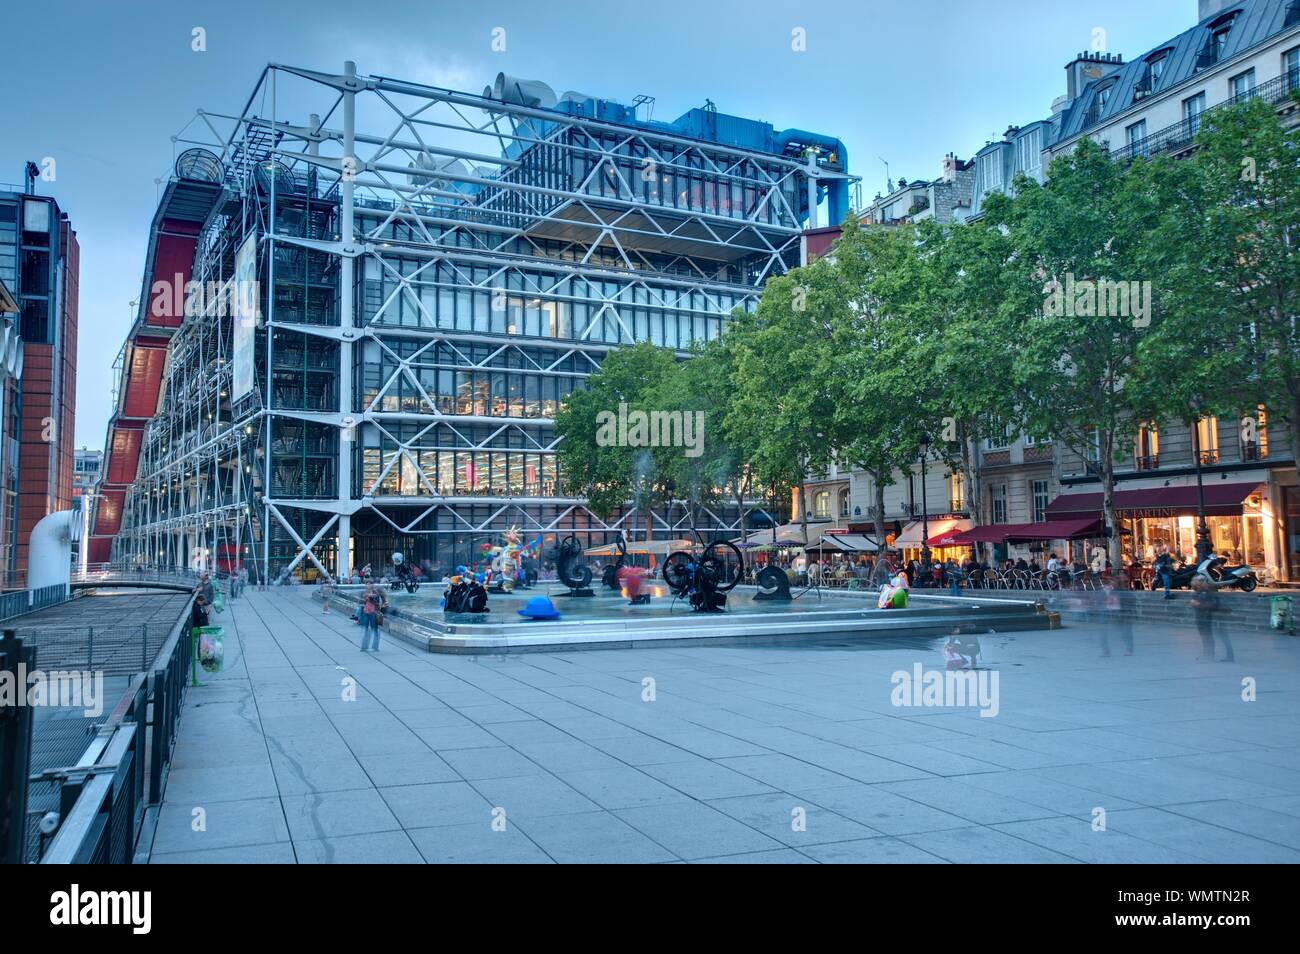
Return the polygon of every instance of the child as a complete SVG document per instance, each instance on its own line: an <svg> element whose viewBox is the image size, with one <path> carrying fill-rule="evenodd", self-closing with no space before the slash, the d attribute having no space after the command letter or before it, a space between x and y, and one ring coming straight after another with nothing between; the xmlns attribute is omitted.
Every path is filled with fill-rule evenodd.
<svg viewBox="0 0 1300 954"><path fill-rule="evenodd" d="M328 615L331 598L334 592L334 584L331 579L327 578L322 581L322 613Z"/></svg>
<svg viewBox="0 0 1300 954"><path fill-rule="evenodd" d="M953 639L950 637L943 647L943 652L946 664L946 669L951 670L958 670L964 668L964 662Z"/></svg>

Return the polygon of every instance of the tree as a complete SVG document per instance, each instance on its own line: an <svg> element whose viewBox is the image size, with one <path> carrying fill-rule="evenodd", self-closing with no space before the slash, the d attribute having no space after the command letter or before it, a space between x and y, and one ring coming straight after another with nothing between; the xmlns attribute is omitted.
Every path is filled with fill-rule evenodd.
<svg viewBox="0 0 1300 954"><path fill-rule="evenodd" d="M1177 415L1190 423L1205 413L1239 420L1245 435L1255 434L1263 425L1256 408L1263 406L1273 421L1286 421L1294 438L1300 430L1300 328L1295 317L1300 307L1300 260L1295 239L1300 233L1300 168L1295 161L1300 132L1285 129L1272 104L1258 99L1213 110L1203 118L1195 155L1187 160L1154 162L1144 174L1159 201L1159 214L1148 249L1150 270L1161 277L1157 299L1172 319L1149 342L1151 364L1172 371L1146 391L1152 404L1162 397Z"/></svg>
<svg viewBox="0 0 1300 954"><path fill-rule="evenodd" d="M729 425L729 415L737 397L733 381L736 371L736 355L731 345L732 335L693 345L691 356L656 398L660 406L700 417L700 446L688 453L673 456L666 460L678 492L687 501L692 527L696 527L699 509L720 503L726 493L738 508L742 537L746 531L746 501L752 499L754 491L753 468L748 464L755 446L750 432Z"/></svg>
<svg viewBox="0 0 1300 954"><path fill-rule="evenodd" d="M1102 486L1103 512L1112 566L1121 563L1119 529L1114 504L1116 459L1135 437L1144 408L1138 391L1127 385L1147 372L1141 366L1142 344L1153 321L1148 293L1151 276L1140 273L1145 226L1153 197L1142 191L1142 177L1129 176L1097 143L1084 139L1074 151L1053 161L1045 186L1019 176L1015 199L994 195L985 206L990 224L1006 229L1013 253L1006 266L1006 294L994 332L1017 344L1011 384L1026 426L1035 435L1050 436L1076 451L1096 471Z"/></svg>
<svg viewBox="0 0 1300 954"><path fill-rule="evenodd" d="M682 448L648 446L648 437L619 422L635 421L634 412L647 414L664 409L656 405L659 396L671 388L681 371L673 351L644 342L609 352L597 371L588 377L586 388L572 392L556 415L556 431L561 440L557 452L557 461L568 492L586 498L592 511L603 520L631 500L642 514L648 540L653 534L653 510L672 497L674 471L665 459L682 452Z"/></svg>
<svg viewBox="0 0 1300 954"><path fill-rule="evenodd" d="M912 361L918 375L926 375L927 412L941 456L963 475L967 507L975 524L984 524L982 489L979 482L978 445L983 439L999 437L1021 417L1014 390L1007 384L1014 376L1017 339L1000 333L1000 311L1011 296L1007 285L1014 277L1012 242L1003 231L983 219L977 223L943 226L927 221L918 230L919 253L912 286L916 289L913 323L917 342Z"/></svg>
<svg viewBox="0 0 1300 954"><path fill-rule="evenodd" d="M873 483L872 513L877 541L884 545L885 489L894 482L897 470L909 470L918 460L922 436L933 423L929 367L919 348L917 329L920 260L917 234L913 228L865 228L849 220L831 251L842 305L834 309L833 349L822 384L834 405L831 438L837 458L867 472Z"/></svg>
<svg viewBox="0 0 1300 954"><path fill-rule="evenodd" d="M747 434L751 442L750 462L754 477L776 493L780 489L801 487L811 474L824 470L832 462L834 442L827 436L835 418L835 403L826 386L825 374L834 361L834 313L844 304L833 265L824 259L768 281L754 314L736 313L727 331L728 344L735 356L734 374L735 398L725 417L728 433ZM800 507L802 531L807 542L806 507Z"/></svg>

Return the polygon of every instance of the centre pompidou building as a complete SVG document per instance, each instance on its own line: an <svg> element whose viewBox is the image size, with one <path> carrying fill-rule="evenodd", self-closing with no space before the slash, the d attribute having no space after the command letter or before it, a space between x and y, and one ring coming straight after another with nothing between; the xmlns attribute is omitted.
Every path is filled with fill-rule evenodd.
<svg viewBox="0 0 1300 954"><path fill-rule="evenodd" d="M818 203L835 223L847 213L850 184L844 148L837 139L719 113L710 103L669 122L654 120L649 96L629 105L501 75L480 95L357 73L351 63L339 74L268 65L240 114L201 113L177 140L178 157L154 218L137 318L122 354L90 558L165 565L247 565L270 578L299 569L346 575L355 565L383 565L394 550L444 566L468 559L511 526L530 539L573 533L595 545L635 522L632 505L603 521L568 491L556 465L555 411L614 348L646 340L686 353L693 342L717 338L734 308L753 309L766 279L801 264L803 232L816 221ZM686 527L687 508L671 504L643 517L663 536ZM712 531L734 531L739 513L706 513Z"/></svg>

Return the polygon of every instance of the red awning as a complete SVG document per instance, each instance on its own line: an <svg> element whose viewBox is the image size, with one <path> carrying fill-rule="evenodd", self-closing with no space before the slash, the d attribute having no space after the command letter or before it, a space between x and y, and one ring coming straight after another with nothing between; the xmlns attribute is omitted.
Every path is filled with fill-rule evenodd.
<svg viewBox="0 0 1300 954"><path fill-rule="evenodd" d="M979 543L992 543L996 544L1004 542L1008 532L1028 525L1018 524L997 524L993 525L976 526L956 535L952 545L969 545Z"/></svg>
<svg viewBox="0 0 1300 954"><path fill-rule="evenodd" d="M1103 535L1102 519L1095 517L1083 517L1081 518L1050 520L1043 522L1018 526L1006 535L1007 542L1023 542L1045 540L1069 540L1089 538Z"/></svg>
<svg viewBox="0 0 1300 954"><path fill-rule="evenodd" d="M1194 515L1197 511L1197 489L1194 484L1189 486L1160 487L1115 491L1113 504L1121 517ZM1261 487L1261 483L1206 481L1204 485L1205 511L1207 515L1226 516L1241 515L1243 502ZM1102 493L1096 492L1058 496L1047 508L1047 516L1053 520L1087 516L1100 517L1102 510Z"/></svg>

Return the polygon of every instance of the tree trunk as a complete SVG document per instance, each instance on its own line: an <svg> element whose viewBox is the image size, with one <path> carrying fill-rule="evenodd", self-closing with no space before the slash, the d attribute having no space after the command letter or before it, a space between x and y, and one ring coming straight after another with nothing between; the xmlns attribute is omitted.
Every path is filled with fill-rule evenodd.
<svg viewBox="0 0 1300 954"><path fill-rule="evenodd" d="M1114 505L1114 473L1115 469L1113 439L1113 432L1108 431L1103 434L1103 452L1099 464L1101 471L1103 487L1103 523L1107 532L1107 553L1112 569L1117 570L1121 568L1121 544L1120 531Z"/></svg>
<svg viewBox="0 0 1300 954"><path fill-rule="evenodd" d="M884 495L884 486L877 474L872 473L873 487L873 520L877 537L878 554L884 553L886 535L884 517L885 510Z"/></svg>

